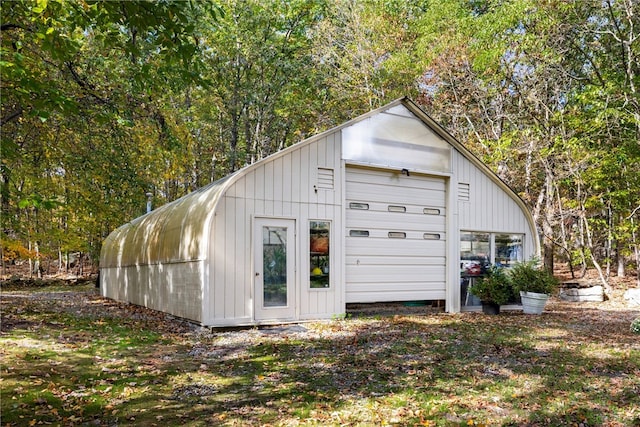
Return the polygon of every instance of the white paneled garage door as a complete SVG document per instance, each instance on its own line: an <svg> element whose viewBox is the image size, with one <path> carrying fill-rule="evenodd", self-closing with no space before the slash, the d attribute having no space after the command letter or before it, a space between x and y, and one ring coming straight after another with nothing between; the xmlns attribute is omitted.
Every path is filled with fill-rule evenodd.
<svg viewBox="0 0 640 427"><path fill-rule="evenodd" d="M408 176L396 171L385 171L348 167L346 177L346 303L445 299L445 255L446 251L445 218L445 181L440 178L414 174Z"/></svg>

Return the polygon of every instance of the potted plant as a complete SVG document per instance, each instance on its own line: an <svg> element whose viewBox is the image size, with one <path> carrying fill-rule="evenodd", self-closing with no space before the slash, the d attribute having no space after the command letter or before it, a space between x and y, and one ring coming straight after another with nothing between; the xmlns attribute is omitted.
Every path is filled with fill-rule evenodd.
<svg viewBox="0 0 640 427"><path fill-rule="evenodd" d="M541 314L550 295L559 286L559 281L554 277L552 273L540 267L536 259L526 262L518 263L513 266L510 271L510 276L511 282L515 290L520 292L523 309L524 314Z"/></svg>
<svg viewBox="0 0 640 427"><path fill-rule="evenodd" d="M501 305L507 303L512 295L513 290L508 276L502 268L496 266L492 266L487 269L486 275L478 279L477 283L471 287L470 292L479 298L482 304L483 313L488 314L499 314Z"/></svg>

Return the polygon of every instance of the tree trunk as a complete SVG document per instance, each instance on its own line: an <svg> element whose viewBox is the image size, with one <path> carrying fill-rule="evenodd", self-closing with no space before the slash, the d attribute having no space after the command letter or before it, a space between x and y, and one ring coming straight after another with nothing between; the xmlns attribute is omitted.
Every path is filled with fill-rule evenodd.
<svg viewBox="0 0 640 427"><path fill-rule="evenodd" d="M573 255L567 239L567 232L565 223L566 219L561 198L559 189L556 184L556 188L555 192L557 200L558 209L560 216L560 220L561 244L561 248L566 252L567 260L571 274L571 278L575 280L575 275L573 261Z"/></svg>
<svg viewBox="0 0 640 427"><path fill-rule="evenodd" d="M632 245L635 257L636 267L637 286L640 287L640 246L638 243L638 238L635 227L635 222L632 214L629 219L630 219L632 232Z"/></svg>
<svg viewBox="0 0 640 427"><path fill-rule="evenodd" d="M613 218L613 214L610 197L608 197L606 203L602 202L607 205L607 238L605 246L605 257L606 277L609 278L611 277L611 272L614 240L613 235L614 223Z"/></svg>
<svg viewBox="0 0 640 427"><path fill-rule="evenodd" d="M30 240L28 243L29 257L28 261L29 269L29 277L32 278L33 276L33 260L31 254L32 247L32 243Z"/></svg>
<svg viewBox="0 0 640 427"><path fill-rule="evenodd" d="M2 265L2 275L5 276L6 276L6 263L4 257L4 245L0 245L0 257Z"/></svg>
<svg viewBox="0 0 640 427"><path fill-rule="evenodd" d="M545 199L544 203L545 207L545 211L543 217L543 263L546 270L553 272L554 270L554 247L553 236L554 232L552 223L555 211L553 202L554 200L554 176L552 166L546 161L544 162L545 168Z"/></svg>
<svg viewBox="0 0 640 427"><path fill-rule="evenodd" d="M616 240L616 246L617 268L617 277L618 277L622 278L626 276L625 267L625 257L623 253L622 252L622 246L620 240Z"/></svg>
<svg viewBox="0 0 640 427"><path fill-rule="evenodd" d="M545 220L543 230L544 235L543 240L543 263L546 270L553 272L554 268L554 246L553 241L550 237L550 233L553 233L553 229L549 226L547 221Z"/></svg>
<svg viewBox="0 0 640 427"><path fill-rule="evenodd" d="M41 263L39 250L39 246L38 242L35 242L35 248L36 256L33 267L38 279L42 278L41 269Z"/></svg>
<svg viewBox="0 0 640 427"><path fill-rule="evenodd" d="M83 260L84 256L83 252L79 252L78 259L78 263L77 276L80 277L83 275Z"/></svg>
<svg viewBox="0 0 640 427"><path fill-rule="evenodd" d="M583 222L585 233L587 240L587 247L589 251L589 255L592 262L598 273L600 279L602 283L605 290L606 297L611 297L612 292L612 288L609 283L606 276L604 274L603 270L594 253L594 249L592 237L587 218L584 205L583 200L581 200L581 221Z"/></svg>

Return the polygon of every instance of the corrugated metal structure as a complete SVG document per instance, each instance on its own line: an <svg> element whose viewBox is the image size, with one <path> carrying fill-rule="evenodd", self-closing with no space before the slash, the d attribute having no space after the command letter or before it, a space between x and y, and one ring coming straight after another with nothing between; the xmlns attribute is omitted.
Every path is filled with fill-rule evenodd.
<svg viewBox="0 0 640 427"><path fill-rule="evenodd" d="M294 145L120 227L104 241L101 256L101 291L104 296L156 309L211 326L231 326L328 318L343 314L347 303L422 300L446 300L446 310L454 312L470 304L468 292L476 268L491 262L508 263L537 255L539 244L533 220L524 203L484 165L409 99L404 98Z"/></svg>

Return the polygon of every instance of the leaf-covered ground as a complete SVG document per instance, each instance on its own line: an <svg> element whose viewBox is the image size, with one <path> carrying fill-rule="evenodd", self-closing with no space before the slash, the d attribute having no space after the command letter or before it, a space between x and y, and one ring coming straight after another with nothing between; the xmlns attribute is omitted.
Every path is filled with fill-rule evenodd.
<svg viewBox="0 0 640 427"><path fill-rule="evenodd" d="M562 303L554 300L541 317L509 312L494 317L475 313L452 314L430 313L419 307L394 315L354 316L341 320L275 327L231 330L213 332L157 312L103 299L90 287L2 290L1 378L2 426L57 425L99 426L312 425L511 425L640 426L640 336L630 333L630 324L640 311L614 303Z"/></svg>

